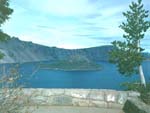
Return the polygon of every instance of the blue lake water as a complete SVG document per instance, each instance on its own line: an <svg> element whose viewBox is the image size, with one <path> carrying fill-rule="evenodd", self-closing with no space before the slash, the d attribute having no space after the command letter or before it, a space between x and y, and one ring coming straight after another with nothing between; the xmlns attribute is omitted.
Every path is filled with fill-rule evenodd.
<svg viewBox="0 0 150 113"><path fill-rule="evenodd" d="M38 69L39 64L38 62L36 63L26 63L21 65L20 68L20 72L23 76L23 78L19 81L22 83L26 83L25 87L32 88L81 88L108 89L112 89L121 90L122 88L120 85L121 83L134 80L138 80L140 79L138 75L134 75L133 77L125 77L120 74L117 70L116 66L107 62L99 62L99 63L103 68L102 70L98 71L64 71L54 70ZM144 73L148 82L150 78L150 61L146 61L143 63Z"/></svg>

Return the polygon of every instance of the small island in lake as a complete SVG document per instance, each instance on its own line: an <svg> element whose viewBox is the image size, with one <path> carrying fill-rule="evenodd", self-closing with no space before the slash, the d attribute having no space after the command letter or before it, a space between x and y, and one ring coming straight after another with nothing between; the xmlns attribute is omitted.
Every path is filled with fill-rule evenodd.
<svg viewBox="0 0 150 113"><path fill-rule="evenodd" d="M80 56L76 55L78 56L73 56L67 60L68 59L52 62L54 63L45 64L41 64L40 67L42 69L47 69L56 70L71 71L87 71L96 70L100 70L102 69L100 65L95 63L96 62L91 61L85 57L81 56Z"/></svg>

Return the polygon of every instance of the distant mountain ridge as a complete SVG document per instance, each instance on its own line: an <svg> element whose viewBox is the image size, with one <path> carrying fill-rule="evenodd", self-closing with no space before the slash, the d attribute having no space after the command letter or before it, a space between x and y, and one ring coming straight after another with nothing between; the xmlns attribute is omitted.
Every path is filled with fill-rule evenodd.
<svg viewBox="0 0 150 113"><path fill-rule="evenodd" d="M0 60L0 63L21 63L25 62L44 61L49 61L70 60L73 58L83 59L91 61L108 61L109 57L109 52L112 48L112 46L110 45L101 46L82 49L65 49L53 47L49 47L37 44L30 42L22 41L17 38L14 37L9 40L4 42L0 42L0 51L5 54L5 56L4 58ZM144 56L149 59L150 59L150 54L148 53L144 53Z"/></svg>
<svg viewBox="0 0 150 113"><path fill-rule="evenodd" d="M31 42L22 41L17 38L14 37L9 40L4 42L0 42L0 51L5 54L5 56L4 58L0 60L0 63L19 63L17 62L21 63L26 62L43 61L47 61L64 60L68 60L72 57L74 56L83 57L89 60L96 61L107 61L108 59L108 53L112 48L112 46L104 46L96 47L81 49L65 49L53 47L49 47L37 44L35 44Z"/></svg>

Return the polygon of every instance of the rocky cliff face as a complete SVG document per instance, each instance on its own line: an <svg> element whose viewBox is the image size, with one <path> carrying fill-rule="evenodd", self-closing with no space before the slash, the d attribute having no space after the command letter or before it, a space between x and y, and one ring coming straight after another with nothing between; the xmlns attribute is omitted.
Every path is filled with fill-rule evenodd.
<svg viewBox="0 0 150 113"><path fill-rule="evenodd" d="M45 47L31 43L32 42L28 42L20 41L20 40L16 38L13 38L5 42L0 42L0 48L1 52L5 54L5 56L1 61L1 63L6 63L21 62L39 61L40 60L48 60L52 57L49 56L49 58L46 54L46 57L44 53L46 51L48 51L48 47ZM43 52L40 52L41 51Z"/></svg>
<svg viewBox="0 0 150 113"><path fill-rule="evenodd" d="M100 61L107 61L108 59L108 50L109 52L112 48L112 46L105 46L97 47L82 49L75 49L71 50L67 49L63 49L54 47L49 47L36 44L32 43L33 42L28 42L22 41L17 38L11 38L11 39L5 42L0 42L0 51L5 54L5 56L4 58L0 60L0 63L7 63L24 62L42 61L60 60L62 60L70 58L74 56L77 56L83 58L83 57L89 60Z"/></svg>

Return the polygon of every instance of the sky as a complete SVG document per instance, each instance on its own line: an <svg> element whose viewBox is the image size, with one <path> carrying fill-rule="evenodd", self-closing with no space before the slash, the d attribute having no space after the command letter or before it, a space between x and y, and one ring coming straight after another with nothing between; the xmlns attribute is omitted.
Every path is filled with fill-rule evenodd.
<svg viewBox="0 0 150 113"><path fill-rule="evenodd" d="M17 37L22 40L27 41L32 41L32 42L52 47L53 46L70 49L85 48L98 46L105 45L110 45L112 41L117 40L123 40L122 36L124 32L118 27L124 20L125 22L125 17L123 17L122 12L126 11L129 9L128 7L131 2L137 0L10 0L10 7L14 9L14 11L10 18L2 27L3 31L9 34L9 35ZM150 37L150 29L146 34L145 38L142 40L141 44L145 49L145 51L150 51L150 43L149 45ZM149 0L143 0L144 8L150 10L150 4Z"/></svg>

